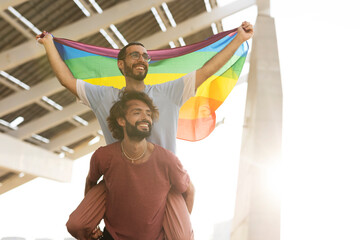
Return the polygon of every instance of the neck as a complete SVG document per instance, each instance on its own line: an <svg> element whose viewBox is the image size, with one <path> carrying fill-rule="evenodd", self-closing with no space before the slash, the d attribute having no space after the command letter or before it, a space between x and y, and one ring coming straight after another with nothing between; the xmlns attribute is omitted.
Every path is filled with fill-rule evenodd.
<svg viewBox="0 0 360 240"><path fill-rule="evenodd" d="M144 139L140 141L135 141L130 139L126 136L125 136L122 142L123 147L127 154L132 155L130 156L135 157L143 153L145 149L146 147L147 149L147 141L148 140Z"/></svg>
<svg viewBox="0 0 360 240"><path fill-rule="evenodd" d="M141 92L144 91L145 87L144 81L140 81L130 78L126 78L126 85L125 89L128 90Z"/></svg>

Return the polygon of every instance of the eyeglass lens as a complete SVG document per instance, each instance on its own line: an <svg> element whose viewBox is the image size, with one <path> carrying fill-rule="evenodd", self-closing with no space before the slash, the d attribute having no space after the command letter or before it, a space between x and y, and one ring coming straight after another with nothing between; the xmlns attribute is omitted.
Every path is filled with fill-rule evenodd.
<svg viewBox="0 0 360 240"><path fill-rule="evenodd" d="M140 58L140 53L138 52L133 52L129 54L134 60L136 60ZM143 53L142 56L145 61L150 61L150 57L147 53Z"/></svg>

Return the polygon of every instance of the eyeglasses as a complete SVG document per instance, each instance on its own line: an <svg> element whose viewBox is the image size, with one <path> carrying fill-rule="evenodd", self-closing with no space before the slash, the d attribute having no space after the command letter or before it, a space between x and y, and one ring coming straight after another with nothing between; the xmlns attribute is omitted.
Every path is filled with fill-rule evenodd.
<svg viewBox="0 0 360 240"><path fill-rule="evenodd" d="M145 61L150 62L151 58L147 53L143 53L142 55L138 52L133 52L129 53L129 54L133 60L137 60L141 58L139 57L142 56Z"/></svg>

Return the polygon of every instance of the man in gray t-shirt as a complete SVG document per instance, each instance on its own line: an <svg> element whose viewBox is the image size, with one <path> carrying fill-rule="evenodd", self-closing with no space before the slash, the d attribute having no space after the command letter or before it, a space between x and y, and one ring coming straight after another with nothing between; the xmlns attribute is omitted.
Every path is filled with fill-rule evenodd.
<svg viewBox="0 0 360 240"><path fill-rule="evenodd" d="M160 113L159 121L155 122L153 128L153 134L146 140L157 144L175 153L176 151L176 142L177 126L179 111L183 103L195 94L195 72L193 72L173 81L155 85L145 85L144 92L153 99L154 103L158 108ZM77 91L80 101L91 108L95 114L100 124L104 134L107 145L116 141L111 134L107 126L106 120L109 114L110 107L118 100L124 89L117 89L117 88L93 85L81 80L77 80Z"/></svg>

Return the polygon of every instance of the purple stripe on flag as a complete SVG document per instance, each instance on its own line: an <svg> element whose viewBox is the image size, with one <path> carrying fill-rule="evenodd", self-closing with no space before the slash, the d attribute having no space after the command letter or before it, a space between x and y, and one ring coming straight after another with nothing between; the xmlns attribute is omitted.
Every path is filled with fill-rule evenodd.
<svg viewBox="0 0 360 240"><path fill-rule="evenodd" d="M213 43L226 36L233 36L237 32L237 28L216 34L209 38L204 41L197 43L181 47L167 49L153 50L149 50L148 52L151 57L154 61L166 59L181 56L196 51L212 44ZM82 43L66 39L54 37L54 41L67 46L80 50L88 52L95 54L109 57L113 58L117 58L117 56L120 50L118 49L114 49L95 46Z"/></svg>

